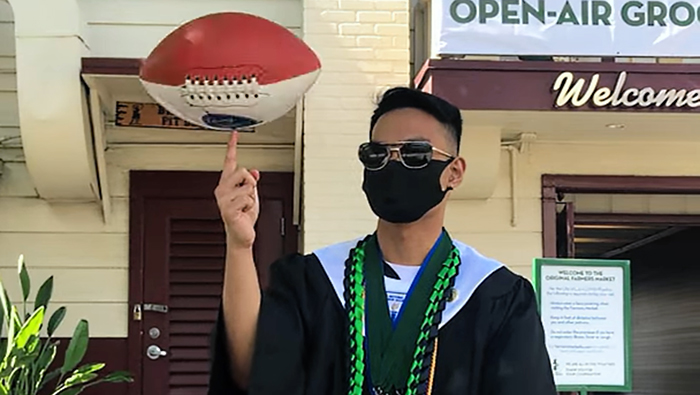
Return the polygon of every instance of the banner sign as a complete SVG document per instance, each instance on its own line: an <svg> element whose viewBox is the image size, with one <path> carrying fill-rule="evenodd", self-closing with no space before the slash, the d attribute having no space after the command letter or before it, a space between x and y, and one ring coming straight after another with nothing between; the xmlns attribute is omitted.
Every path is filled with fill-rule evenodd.
<svg viewBox="0 0 700 395"><path fill-rule="evenodd" d="M667 0L649 1L629 0L615 1L593 0L433 0L431 12L432 55L533 55L578 56L655 57L696 57L700 55L700 0Z"/></svg>
<svg viewBox="0 0 700 395"><path fill-rule="evenodd" d="M559 391L600 392L631 392L631 302L629 261L562 259L534 259L534 283L556 385Z"/></svg>

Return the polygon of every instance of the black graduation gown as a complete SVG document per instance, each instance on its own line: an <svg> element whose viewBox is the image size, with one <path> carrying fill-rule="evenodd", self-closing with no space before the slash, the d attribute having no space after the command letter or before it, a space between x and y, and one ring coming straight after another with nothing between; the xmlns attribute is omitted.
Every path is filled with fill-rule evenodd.
<svg viewBox="0 0 700 395"><path fill-rule="evenodd" d="M250 382L247 392L240 390L231 380L224 328L221 311L212 336L209 395L347 395L347 319L342 298L342 269L347 252L357 241L351 241L303 256L296 254L281 259L271 266L269 287L263 294ZM452 309L446 308L438 336L438 352L432 395L557 395L533 288L528 280L514 273L499 263L484 257L466 245L454 242L462 251L460 273L455 284L458 296Z"/></svg>

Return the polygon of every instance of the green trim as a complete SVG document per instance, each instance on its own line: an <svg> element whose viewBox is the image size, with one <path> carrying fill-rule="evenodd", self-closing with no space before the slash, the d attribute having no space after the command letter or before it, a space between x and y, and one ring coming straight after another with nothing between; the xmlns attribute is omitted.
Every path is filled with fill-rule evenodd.
<svg viewBox="0 0 700 395"><path fill-rule="evenodd" d="M541 315L541 282L542 266L594 267L618 267L622 269L623 273L623 314L624 369L625 375L624 384L619 386L601 385L565 385L557 386L557 390L561 392L632 392L632 359L631 350L632 346L631 303L631 284L630 261L626 260L575 259L553 258L535 258L533 261L533 284L536 294L538 311Z"/></svg>

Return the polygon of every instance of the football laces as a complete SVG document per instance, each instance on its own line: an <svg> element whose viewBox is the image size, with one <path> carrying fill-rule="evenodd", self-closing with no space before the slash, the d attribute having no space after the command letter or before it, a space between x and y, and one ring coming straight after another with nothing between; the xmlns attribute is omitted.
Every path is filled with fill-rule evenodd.
<svg viewBox="0 0 700 395"><path fill-rule="evenodd" d="M181 87L181 94L190 106L201 107L253 106L258 103L260 96L260 85L255 75L246 76L246 75L230 77L226 76L220 78L215 75L211 77L209 76L187 75L184 83Z"/></svg>

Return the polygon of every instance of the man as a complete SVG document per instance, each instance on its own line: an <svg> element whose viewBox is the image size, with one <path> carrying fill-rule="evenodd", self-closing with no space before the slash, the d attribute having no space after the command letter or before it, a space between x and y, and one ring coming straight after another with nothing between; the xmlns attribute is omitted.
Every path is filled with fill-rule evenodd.
<svg viewBox="0 0 700 395"><path fill-rule="evenodd" d="M492 259L486 258L467 245L452 239L443 226L449 192L460 184L467 164L458 154L463 124L459 110L440 98L409 88L394 88L384 94L370 122L371 141L360 146L358 156L365 169L362 188L378 221L376 231L368 236L322 248L311 254L285 257L271 266L269 289L261 294L252 257L254 227L259 208L255 186L260 174L237 167L234 134L216 195L226 228L228 249L221 311L214 335L209 394L294 395L426 394L447 395L556 395L555 386L531 283Z"/></svg>

